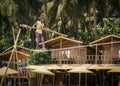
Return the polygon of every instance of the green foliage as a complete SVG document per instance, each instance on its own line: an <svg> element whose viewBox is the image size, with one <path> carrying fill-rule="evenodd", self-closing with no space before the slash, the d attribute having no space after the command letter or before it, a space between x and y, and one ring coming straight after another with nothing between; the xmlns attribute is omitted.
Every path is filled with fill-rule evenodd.
<svg viewBox="0 0 120 86"><path fill-rule="evenodd" d="M120 10L119 12L120 6L120 0L0 0L0 52L4 51L7 48L13 45L13 40L12 31L11 27L14 26L15 30L15 33L17 33L19 24L24 23L22 24L27 24L31 26L37 21L41 14L41 13L45 14L47 19L46 21L46 25L48 25L51 29L67 35L70 39L71 38L82 41L86 44L87 44L95 39L96 33L99 37L104 36L110 34L120 34ZM30 48L35 48L35 30L30 30L22 29L19 39L18 45ZM55 33L44 32L43 35L44 35L44 39L47 40L59 35L53 34ZM96 20L96 22L97 28L95 31L94 24L94 20ZM96 12L96 19L94 15Z"/></svg>
<svg viewBox="0 0 120 86"><path fill-rule="evenodd" d="M50 59L50 54L47 52L31 52L31 54L29 58L29 64L41 64L49 61Z"/></svg>
<svg viewBox="0 0 120 86"><path fill-rule="evenodd" d="M97 25L98 33L99 33L99 37L112 34L117 35L119 35L120 33L120 19L116 18L118 19L112 18L103 18L103 28L102 25L100 23Z"/></svg>

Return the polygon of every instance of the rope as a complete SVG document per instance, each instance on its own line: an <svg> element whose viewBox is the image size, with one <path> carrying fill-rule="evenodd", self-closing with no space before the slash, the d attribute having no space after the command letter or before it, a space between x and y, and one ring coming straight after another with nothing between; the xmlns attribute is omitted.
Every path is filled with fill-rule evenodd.
<svg viewBox="0 0 120 86"><path fill-rule="evenodd" d="M60 48L62 49L58 48L60 49L56 49L44 50L47 51L56 51L61 50L72 49L77 48L90 47L98 46L102 45L113 44L120 43L120 41L117 41L115 42L102 43L98 44L86 45L78 46L65 48ZM31 51L40 52L41 50L36 49L32 49L20 46L18 46L16 47L27 49L25 50ZM10 47L4 51L2 52L1 53L1 54L4 53L14 47L12 46Z"/></svg>
<svg viewBox="0 0 120 86"><path fill-rule="evenodd" d="M113 44L120 43L120 41L117 41L115 42L102 43L98 44L87 45L77 46L73 47L61 48L56 49L44 50L47 51L55 51L62 50L73 49L78 48L91 47L103 45ZM27 50L32 51L41 52L41 50L39 49L32 49L20 46L17 47L23 48Z"/></svg>

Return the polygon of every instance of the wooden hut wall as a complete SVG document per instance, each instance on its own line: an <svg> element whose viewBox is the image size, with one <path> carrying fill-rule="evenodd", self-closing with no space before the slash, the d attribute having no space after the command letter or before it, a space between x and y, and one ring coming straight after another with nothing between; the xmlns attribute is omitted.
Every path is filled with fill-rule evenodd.
<svg viewBox="0 0 120 86"><path fill-rule="evenodd" d="M111 47L112 49L111 45L104 45L103 48L103 55L108 56L106 57L111 57L111 53L113 58L116 57L118 57L119 56L120 44L113 44L113 51L111 51Z"/></svg>
<svg viewBox="0 0 120 86"><path fill-rule="evenodd" d="M87 52L86 48L80 48L79 55L81 58L85 58L87 54Z"/></svg>
<svg viewBox="0 0 120 86"><path fill-rule="evenodd" d="M103 55L109 56L111 51L111 46L109 45L103 45Z"/></svg>
<svg viewBox="0 0 120 86"><path fill-rule="evenodd" d="M79 55L79 50L80 52L79 48L74 48L76 49L68 49L62 50L52 51L52 55L51 53L53 59L54 58L55 58L59 56L63 56L65 54L67 54L65 53L69 51L71 59L72 58L73 58Z"/></svg>
<svg viewBox="0 0 120 86"><path fill-rule="evenodd" d="M51 54L51 58L58 58L59 54L60 51L58 50L54 50L56 51L52 51Z"/></svg>
<svg viewBox="0 0 120 86"><path fill-rule="evenodd" d="M120 44L120 43L118 44L114 44L113 47L113 53L112 51L113 55L113 58L116 57L114 58L119 57Z"/></svg>
<svg viewBox="0 0 120 86"><path fill-rule="evenodd" d="M69 52L66 56L68 58L74 58L75 59L79 57L81 58L85 58L85 57L87 53L86 48L75 48L71 49L67 49L61 50L52 51L51 54L51 58L58 58L60 56L65 57L65 54L69 51ZM69 55L68 56L68 54L69 54Z"/></svg>

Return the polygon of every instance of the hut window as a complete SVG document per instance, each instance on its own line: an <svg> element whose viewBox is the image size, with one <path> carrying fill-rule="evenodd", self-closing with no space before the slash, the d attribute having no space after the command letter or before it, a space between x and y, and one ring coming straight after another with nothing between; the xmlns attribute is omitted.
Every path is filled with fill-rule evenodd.
<svg viewBox="0 0 120 86"><path fill-rule="evenodd" d="M70 56L70 50L63 50L60 52L59 50L59 55L66 56L68 59Z"/></svg>
<svg viewBox="0 0 120 86"><path fill-rule="evenodd" d="M70 57L70 50L68 50L65 52L68 58Z"/></svg>

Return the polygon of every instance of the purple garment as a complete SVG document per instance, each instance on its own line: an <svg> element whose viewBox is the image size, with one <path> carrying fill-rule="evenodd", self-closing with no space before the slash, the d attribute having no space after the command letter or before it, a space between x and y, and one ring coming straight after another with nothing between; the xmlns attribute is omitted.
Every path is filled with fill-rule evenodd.
<svg viewBox="0 0 120 86"><path fill-rule="evenodd" d="M36 37L36 49L38 49L40 41L42 44L42 48L45 48L44 39L42 35L43 34L41 34L37 32L35 33Z"/></svg>

